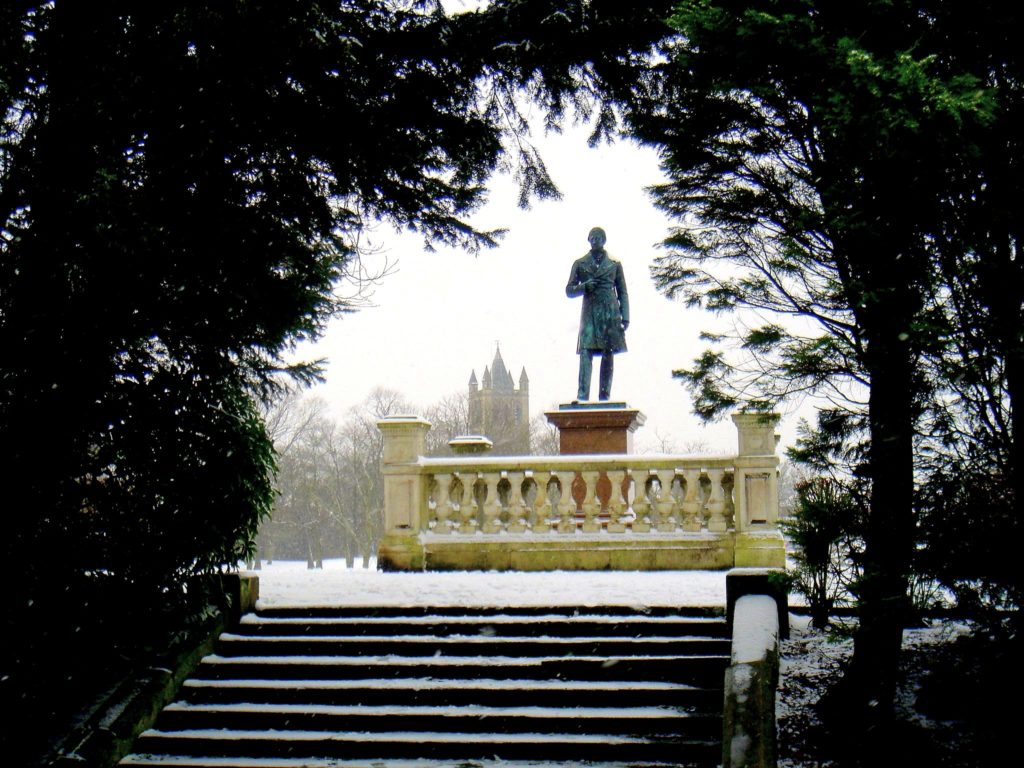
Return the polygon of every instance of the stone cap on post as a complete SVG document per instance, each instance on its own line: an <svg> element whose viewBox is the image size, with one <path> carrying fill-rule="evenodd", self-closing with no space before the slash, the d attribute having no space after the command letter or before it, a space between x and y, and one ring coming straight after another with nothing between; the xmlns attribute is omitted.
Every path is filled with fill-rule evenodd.
<svg viewBox="0 0 1024 768"><path fill-rule="evenodd" d="M488 453L493 449L493 442L485 436L479 435L465 435L463 436L458 436L449 441L448 445L454 455L472 455Z"/></svg>
<svg viewBox="0 0 1024 768"><path fill-rule="evenodd" d="M734 607L737 600L746 595L767 595L775 601L777 608L779 632L781 639L789 639L789 595L790 581L784 568L767 568L742 567L731 569L726 575L727 624L731 629L733 625Z"/></svg>
<svg viewBox="0 0 1024 768"><path fill-rule="evenodd" d="M734 413L731 417L738 431L738 455L742 457L751 456L775 456L778 439L775 431L780 419L780 414L771 412L753 412L751 413Z"/></svg>
<svg viewBox="0 0 1024 768"><path fill-rule="evenodd" d="M431 427L430 423L418 416L412 415L397 415L386 417L377 421L377 427L382 432L384 440L382 461L386 465L416 462L425 452L426 436Z"/></svg>

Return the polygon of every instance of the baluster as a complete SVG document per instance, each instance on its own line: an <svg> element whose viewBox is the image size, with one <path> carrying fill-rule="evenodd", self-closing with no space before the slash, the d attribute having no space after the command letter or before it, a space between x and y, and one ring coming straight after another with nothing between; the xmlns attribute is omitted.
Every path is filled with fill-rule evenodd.
<svg viewBox="0 0 1024 768"><path fill-rule="evenodd" d="M613 480L609 505L609 522L607 527L608 533L624 533L628 524L632 523L635 519L635 515L632 509L631 498L633 479L631 470L627 469L622 472L621 480L617 482Z"/></svg>
<svg viewBox="0 0 1024 768"><path fill-rule="evenodd" d="M561 491L557 506L559 517L557 528L558 533L567 534L576 532L577 528L575 517L576 513L576 502L572 494L572 486L577 474L573 471L560 471L556 473L560 483Z"/></svg>
<svg viewBox="0 0 1024 768"><path fill-rule="evenodd" d="M709 498L707 502L708 518L708 532L724 532L728 529L724 513L725 509L725 498L722 484L724 469L708 469L707 474L711 485Z"/></svg>
<svg viewBox="0 0 1024 768"><path fill-rule="evenodd" d="M636 481L634 509L636 517L632 525L632 530L636 533L645 533L650 531L652 526L653 507L648 489L648 483L650 479L657 480L656 470L649 470Z"/></svg>
<svg viewBox="0 0 1024 768"><path fill-rule="evenodd" d="M503 508L498 489L498 485L502 479L507 479L507 472L503 471L499 473L487 473L484 478L486 483L486 496L483 509L484 521L482 527L483 533L488 534L499 533L503 529L502 516Z"/></svg>
<svg viewBox="0 0 1024 768"><path fill-rule="evenodd" d="M682 515L682 530L689 532L699 532L702 527L702 520L700 514L701 507L700 492L700 469L683 469L686 487L681 505Z"/></svg>
<svg viewBox="0 0 1024 768"><path fill-rule="evenodd" d="M584 519L581 528L584 533L592 533L601 531L601 525L597 517L602 503L597 496L597 486L600 475L598 471L588 471L580 473L586 485L586 495L583 504Z"/></svg>
<svg viewBox="0 0 1024 768"><path fill-rule="evenodd" d="M452 523L449 517L453 511L449 499L449 493L452 476L449 472L435 475L436 484L435 511L436 521L434 532L440 534L450 534L452 529Z"/></svg>
<svg viewBox="0 0 1024 768"><path fill-rule="evenodd" d="M437 482L437 478L434 474L424 475L426 491L427 516L426 527L427 531L432 530L436 527L437 493L435 489Z"/></svg>
<svg viewBox="0 0 1024 768"><path fill-rule="evenodd" d="M608 519L606 530L610 533L624 533L626 528L623 519L624 511L621 496L621 485L611 477L614 473L609 472L610 492L607 505Z"/></svg>
<svg viewBox="0 0 1024 768"><path fill-rule="evenodd" d="M540 477L535 477L537 491L533 504L533 520L532 531L539 534L550 533L552 526L551 515L552 507L549 495L549 483L557 476L553 470L544 475L543 473Z"/></svg>
<svg viewBox="0 0 1024 768"><path fill-rule="evenodd" d="M672 493L672 485L675 475L675 470L670 469L666 470L656 470L659 481L659 490L656 505L658 513L658 522L656 527L659 532L674 532L676 528L676 520L674 514L676 501Z"/></svg>
<svg viewBox="0 0 1024 768"><path fill-rule="evenodd" d="M635 509L635 505L637 489L636 479L632 469L625 469L622 486L623 490L624 510L624 515L626 519L626 524L631 525L636 521L637 515Z"/></svg>
<svg viewBox="0 0 1024 768"><path fill-rule="evenodd" d="M732 470L724 472L723 477L722 486L725 497L725 513L727 529L735 529L735 474Z"/></svg>
<svg viewBox="0 0 1024 768"><path fill-rule="evenodd" d="M474 491L474 485L476 478L476 473L469 473L454 473L460 478L462 485L462 493L458 509L460 522L458 530L460 534L474 534L477 527L477 504Z"/></svg>
<svg viewBox="0 0 1024 768"><path fill-rule="evenodd" d="M522 492L522 485L525 479L525 473L521 471L513 471L506 473L511 486L509 500L509 522L507 529L509 533L522 533L526 531L528 523L526 519L528 511Z"/></svg>

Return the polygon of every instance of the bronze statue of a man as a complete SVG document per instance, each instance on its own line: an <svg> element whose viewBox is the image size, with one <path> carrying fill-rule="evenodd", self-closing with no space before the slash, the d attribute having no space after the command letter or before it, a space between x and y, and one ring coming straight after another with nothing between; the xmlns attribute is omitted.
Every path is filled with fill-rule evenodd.
<svg viewBox="0 0 1024 768"><path fill-rule="evenodd" d="M583 300L577 350L580 357L578 396L579 401L589 400L593 354L601 353L599 400L605 401L610 399L615 354L626 351L625 331L629 324L628 296L621 264L610 258L605 250L606 235L602 228L594 227L589 234L590 252L573 263L566 291L568 297L583 296Z"/></svg>

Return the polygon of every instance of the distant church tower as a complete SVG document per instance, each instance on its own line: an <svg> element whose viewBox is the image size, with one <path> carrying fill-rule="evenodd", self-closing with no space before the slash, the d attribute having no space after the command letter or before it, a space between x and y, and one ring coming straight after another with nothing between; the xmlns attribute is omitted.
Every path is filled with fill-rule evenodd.
<svg viewBox="0 0 1024 768"><path fill-rule="evenodd" d="M493 443L493 453L500 455L526 455L530 454L529 435L529 381L524 367L520 375L518 389L500 354L500 347L496 347L494 359L489 367L485 366L481 384L477 381L475 370L471 374L468 387L469 421L471 432L487 436Z"/></svg>

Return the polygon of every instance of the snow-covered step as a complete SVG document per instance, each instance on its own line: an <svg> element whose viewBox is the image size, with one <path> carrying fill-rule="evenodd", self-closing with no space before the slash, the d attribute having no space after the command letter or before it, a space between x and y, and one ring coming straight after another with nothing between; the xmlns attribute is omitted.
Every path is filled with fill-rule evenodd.
<svg viewBox="0 0 1024 768"><path fill-rule="evenodd" d="M240 619L240 625L276 624L335 625L358 626L362 624L375 624L381 626L389 624L428 624L447 623L463 625L484 622L522 626L533 624L611 624L638 623L670 625L675 624L720 623L721 615L719 609L701 609L687 608L687 615L680 615L675 609L657 608L620 609L611 613L601 608L568 608L558 612L550 612L545 609L519 609L519 613L506 609L423 609L418 613L413 613L416 609L392 609L383 614L379 609L371 610L304 607L299 609L281 608L260 609L260 613L250 613Z"/></svg>
<svg viewBox="0 0 1024 768"><path fill-rule="evenodd" d="M385 765L389 768L565 768L567 763L544 761L473 760L402 759L390 760L385 763L373 760L341 760L333 758L270 758L202 757L170 755L145 755L133 754L123 760L121 765L140 766L162 766L166 768L380 768ZM576 768L678 768L680 762L605 762L582 762L578 760L567 764Z"/></svg>
<svg viewBox="0 0 1024 768"><path fill-rule="evenodd" d="M205 678L228 679L249 679L261 677L288 679L357 679L369 677L424 677L470 679L477 677L600 680L606 679L663 680L704 684L718 684L729 657L722 655L669 655L638 656L458 656L448 657L440 655L424 656L230 656L213 655L205 658L197 674Z"/></svg>
<svg viewBox="0 0 1024 768"><path fill-rule="evenodd" d="M535 732L539 730L550 733L585 734L616 733L649 737L667 737L686 736L692 738L715 739L721 726L720 718L704 713L690 713L669 707L448 706L393 705L389 706L297 705L240 703L228 704L198 704L178 703L165 708L160 725L167 730L228 729L245 729L372 732L393 731L485 732L497 729L506 734Z"/></svg>
<svg viewBox="0 0 1024 768"><path fill-rule="evenodd" d="M296 636L292 635L263 635L255 636L233 633L222 635L219 651L220 655L352 655L382 656L387 655L419 656L439 653L448 656L478 656L482 654L506 655L511 651L521 656L570 655L574 656L671 655L729 654L730 650L729 639L687 635L673 637L640 635L636 637L553 636L493 635L483 631L479 634L458 634L439 636L423 634L367 635L356 637L337 635Z"/></svg>
<svg viewBox="0 0 1024 768"><path fill-rule="evenodd" d="M382 705L406 702L412 699L424 706L449 706L490 704L504 706L518 706L540 702L553 706L576 706L582 701L601 706L670 706L685 711L697 708L712 709L721 705L721 689L674 682L615 679L603 681L507 679L446 679L412 677L408 678L368 678L359 680L285 679L191 679L186 681L181 692L182 700L203 703L242 701L260 703L313 703Z"/></svg>
<svg viewBox="0 0 1024 768"><path fill-rule="evenodd" d="M398 634L426 634L438 636L476 634L499 636L517 633L525 629L531 635L558 636L616 636L620 637L669 636L700 636L725 637L725 622L720 616L692 616L636 614L632 615L597 613L541 613L525 615L498 613L459 615L430 613L416 616L374 616L358 615L336 616L251 615L245 618L238 630L241 635L344 635L352 637Z"/></svg>
<svg viewBox="0 0 1024 768"><path fill-rule="evenodd" d="M718 739L683 742L610 734L506 733L498 732L329 732L298 730L283 731L202 729L182 731L149 730L141 735L136 745L137 754L167 754L228 757L302 757L364 759L385 755L387 759L433 758L444 759L548 760L573 763L589 760L639 761L678 761L680 765L697 764L713 765L721 750Z"/></svg>

